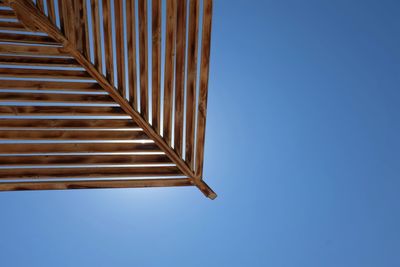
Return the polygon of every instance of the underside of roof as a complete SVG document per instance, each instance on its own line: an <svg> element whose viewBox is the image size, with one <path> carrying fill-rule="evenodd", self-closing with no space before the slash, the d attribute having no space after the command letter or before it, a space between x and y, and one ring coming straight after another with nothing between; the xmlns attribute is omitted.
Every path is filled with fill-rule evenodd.
<svg viewBox="0 0 400 267"><path fill-rule="evenodd" d="M212 15L212 0L18 0L2 0L0 4L0 191L58 189L159 187L178 186L196 186L208 197L213 199L217 196L203 180L203 169Z"/></svg>

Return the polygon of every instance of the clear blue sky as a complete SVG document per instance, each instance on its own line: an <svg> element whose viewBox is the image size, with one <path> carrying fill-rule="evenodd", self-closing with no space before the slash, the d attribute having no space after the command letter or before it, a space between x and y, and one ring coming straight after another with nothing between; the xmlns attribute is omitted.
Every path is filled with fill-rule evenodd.
<svg viewBox="0 0 400 267"><path fill-rule="evenodd" d="M214 202L204 198L195 188L26 192L0 193L0 266L141 266L208 266L339 267L400 266L400 2L396 0L310 0L238 1L216 0L215 4L205 169L206 180L220 195Z"/></svg>

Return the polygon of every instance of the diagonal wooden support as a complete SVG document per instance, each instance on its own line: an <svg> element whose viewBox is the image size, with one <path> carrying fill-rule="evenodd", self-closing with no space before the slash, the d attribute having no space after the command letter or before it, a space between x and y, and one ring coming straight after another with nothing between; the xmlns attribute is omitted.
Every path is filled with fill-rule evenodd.
<svg viewBox="0 0 400 267"><path fill-rule="evenodd" d="M6 0L5 2L15 11L19 19L25 24L31 25L30 28L34 28L46 33L56 41L63 45L64 51L69 53L98 83L120 106L146 133L170 158L176 165L182 173L188 177L191 184L197 186L202 193L211 199L215 199L217 195L203 180L201 176L195 174L176 152L165 141L129 103L129 102L120 95L116 89L98 70L77 48L74 44L67 39L52 23L44 14L33 5L31 1L25 0Z"/></svg>

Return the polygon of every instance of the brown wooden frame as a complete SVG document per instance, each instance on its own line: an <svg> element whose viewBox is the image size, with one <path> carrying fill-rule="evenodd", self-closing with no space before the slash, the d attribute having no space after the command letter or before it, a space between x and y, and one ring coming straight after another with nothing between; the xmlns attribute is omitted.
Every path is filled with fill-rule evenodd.
<svg viewBox="0 0 400 267"><path fill-rule="evenodd" d="M210 49L211 35L212 0L139 0L137 5L131 0L114 0L113 10L109 0L91 0L89 6L85 0L43 0L34 2L30 0L2 0L0 4L10 8L0 11L0 18L14 19L15 22L0 22L0 111L0 115L11 118L0 118L0 191L52 189L196 186L209 198L214 199L216 195L203 179L203 169ZM166 15L161 12L162 1L166 1ZM166 36L162 36L163 20ZM164 44L164 55L160 52ZM162 65L162 55L166 59Z"/></svg>

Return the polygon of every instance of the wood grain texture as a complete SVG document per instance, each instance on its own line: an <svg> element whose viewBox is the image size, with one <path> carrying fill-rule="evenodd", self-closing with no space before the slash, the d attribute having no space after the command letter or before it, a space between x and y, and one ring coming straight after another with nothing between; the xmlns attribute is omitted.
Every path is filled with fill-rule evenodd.
<svg viewBox="0 0 400 267"><path fill-rule="evenodd" d="M139 35L139 59L140 65L139 63L140 77L140 112L144 119L148 120L149 109L148 98L148 37L148 27L147 0L138 1L138 13Z"/></svg>
<svg viewBox="0 0 400 267"><path fill-rule="evenodd" d="M203 11L204 9L202 32L202 40L201 55L200 72L199 91L199 95L197 117L197 129L196 152L196 156L195 173L197 177L202 177L203 174L204 156L205 134L206 126L207 104L208 92L209 68L210 62L211 32L212 22L212 12L213 4L212 0L204 0L204 4Z"/></svg>
<svg viewBox="0 0 400 267"><path fill-rule="evenodd" d="M12 65L25 66L37 66L60 67L79 67L79 65L74 58L60 58L50 57L52 58L44 57L27 57L11 55L0 55L0 64Z"/></svg>
<svg viewBox="0 0 400 267"><path fill-rule="evenodd" d="M123 0L114 0L115 25L116 41L116 54L117 76L117 82L118 90L123 98L126 98L126 93L125 72L125 67L124 48L125 50L124 41L124 31L123 8Z"/></svg>
<svg viewBox="0 0 400 267"><path fill-rule="evenodd" d="M188 61L187 68L188 72L187 75L186 108L186 132L185 159L190 168L194 170L194 155L195 133L195 122L196 94L197 65L198 43L199 0L190 0L189 15L188 44L188 49L187 53Z"/></svg>
<svg viewBox="0 0 400 267"><path fill-rule="evenodd" d="M109 82L114 86L114 77L113 48L112 39L111 14L111 10L110 1L108 0L103 0L102 3L103 16L104 38L105 61L106 73L106 77Z"/></svg>
<svg viewBox="0 0 400 267"><path fill-rule="evenodd" d="M32 190L54 190L77 189L91 189L114 188L134 188L157 187L166 187L189 186L193 185L189 179L185 178L177 178L173 179L142 179L128 180L96 181L74 181L52 182L24 182L4 183L0 183L0 191Z"/></svg>
<svg viewBox="0 0 400 267"><path fill-rule="evenodd" d="M153 0L152 3L152 125L157 133L160 133L161 128L160 126L160 122L161 90L161 31L162 7L161 0Z"/></svg>
<svg viewBox="0 0 400 267"><path fill-rule="evenodd" d="M102 55L101 38L100 27L101 23L100 22L100 16L99 1L97 0L91 0L92 22L93 41L94 57L94 64L96 68L97 68L99 72L102 72L102 68L103 64Z"/></svg>
<svg viewBox="0 0 400 267"><path fill-rule="evenodd" d="M163 125L163 137L170 147L172 143L172 115L173 109L172 105L173 91L174 64L175 44L176 26L175 28L176 20L176 0L167 0L167 9L166 14L167 18L166 25L165 55L164 78L164 88Z"/></svg>
<svg viewBox="0 0 400 267"><path fill-rule="evenodd" d="M96 92L103 91L100 85L96 83L85 82L73 81L68 82L46 81L35 81L13 80L2 80L0 84L0 89L20 89L33 90L31 89L38 90L64 90Z"/></svg>
<svg viewBox="0 0 400 267"><path fill-rule="evenodd" d="M135 6L135 1L126 1L126 13L127 35L127 42L128 64L128 72L129 94L129 102L133 109L138 110L137 85L137 79L136 56L136 39Z"/></svg>
<svg viewBox="0 0 400 267"><path fill-rule="evenodd" d="M178 0L176 32L176 58L175 81L175 108L174 131L174 148L178 155L182 157L183 137L183 122L184 118L183 114L184 108L185 70L186 39L186 0Z"/></svg>

